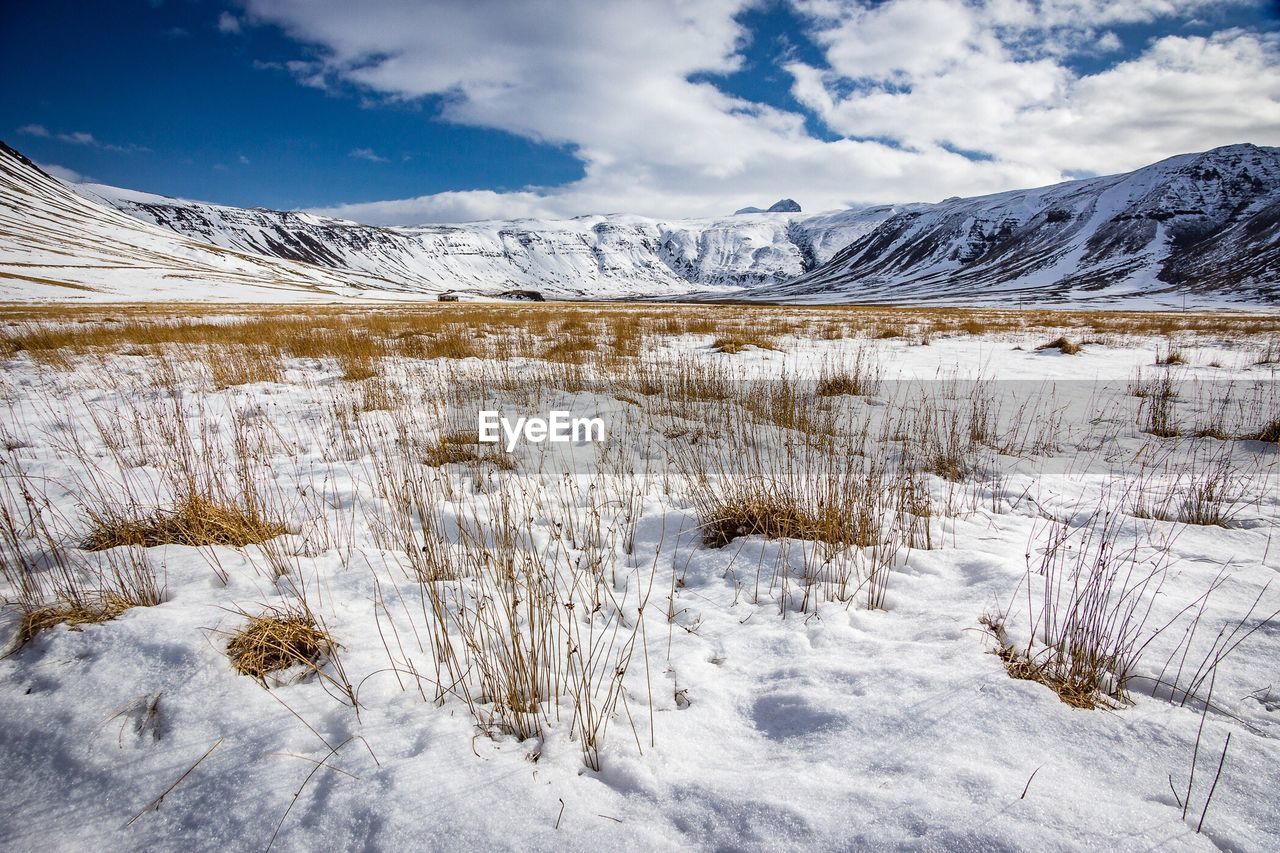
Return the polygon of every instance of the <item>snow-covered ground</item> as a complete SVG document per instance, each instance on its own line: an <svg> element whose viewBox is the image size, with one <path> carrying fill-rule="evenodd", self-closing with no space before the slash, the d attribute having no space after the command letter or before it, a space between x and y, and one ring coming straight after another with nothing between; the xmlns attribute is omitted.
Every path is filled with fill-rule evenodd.
<svg viewBox="0 0 1280 853"><path fill-rule="evenodd" d="M1160 340L1113 336L1074 355L1041 349L1038 333L910 339L781 339L781 349L714 352L712 334L647 338L640 361L388 360L375 377L351 381L332 360L289 358L281 380L215 389L206 365L177 355L123 351L55 359L17 351L3 360L0 413L10 598L21 553L33 572L88 571L142 552L163 586L163 601L94 625L50 627L0 662L0 846L8 850L91 849L947 849L1277 849L1280 845L1280 640L1277 531L1276 443L1185 435L1214 424L1232 436L1255 433L1280 414L1264 339L1184 341L1187 365L1155 366ZM1044 596L1042 568L1054 530L1069 536L1063 555L1110 523L1119 595L1128 589L1146 646L1123 698L1089 710L1068 705L1041 682L1011 679L981 618L1002 613L1011 643L1027 645ZM771 479L810 497L851 470L876 487L841 494L874 509L880 549L743 535L717 548L705 541L707 498ZM186 476L211 494L253 496L290 531L262 545L81 549L94 512L168 507ZM299 667L265 685L232 669L225 648L248 614L305 602L338 645L314 673ZM605 421L605 442L482 450L479 461L439 462L440 437L473 431L477 409L528 415L563 409ZM523 707L495 692L494 661L520 652L549 688ZM1193 488L1209 484L1226 521L1210 526L1136 517L1157 504L1176 517ZM1163 376L1182 438L1147 433ZM1206 653L1257 627L1201 681ZM835 377L863 380L857 394L836 394ZM20 611L3 615L5 639L17 632Z"/></svg>

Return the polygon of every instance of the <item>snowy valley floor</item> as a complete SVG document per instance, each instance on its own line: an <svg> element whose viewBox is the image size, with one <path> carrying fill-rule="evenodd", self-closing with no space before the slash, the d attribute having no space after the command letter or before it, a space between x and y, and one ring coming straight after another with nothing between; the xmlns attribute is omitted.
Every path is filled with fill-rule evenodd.
<svg viewBox="0 0 1280 853"><path fill-rule="evenodd" d="M1273 316L747 307L440 304L434 307L0 307L0 643L0 847L7 850L812 849L1280 849L1280 545L1280 318ZM479 410L515 417L562 411L602 421L603 441L519 442L513 451L476 441Z"/></svg>

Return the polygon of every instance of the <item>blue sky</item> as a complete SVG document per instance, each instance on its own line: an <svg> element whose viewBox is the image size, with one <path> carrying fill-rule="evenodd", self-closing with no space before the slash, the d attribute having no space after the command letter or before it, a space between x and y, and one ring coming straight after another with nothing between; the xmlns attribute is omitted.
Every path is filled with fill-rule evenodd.
<svg viewBox="0 0 1280 853"><path fill-rule="evenodd" d="M546 3L251 0L239 3L122 0L112 3L6 4L0 35L0 136L42 164L119 186L244 206L320 209L368 221L399 222L620 211L657 215L710 214L791 195L811 209L870 202L930 200L1130 168L1172 153L1240 141L1280 145L1276 3L1157 0L1111 3L1100 0L893 0L884 4L839 0Z"/></svg>
<svg viewBox="0 0 1280 853"><path fill-rule="evenodd" d="M104 183L237 205L291 208L450 190L518 188L530 184L558 184L581 176L581 164L562 146L541 145L510 134L441 122L431 101L396 104L381 98L372 106L355 91L327 92L300 84L285 70L264 66L305 56L306 49L285 39L275 27L246 27L238 34L223 34L217 27L221 4L175 0L154 5L144 1L53 3L7 4L0 34L0 113L6 121L0 136L38 161L60 164ZM89 132L101 145L68 142L55 135ZM18 131L34 124L48 129L50 138ZM364 149L386 162L351 156Z"/></svg>

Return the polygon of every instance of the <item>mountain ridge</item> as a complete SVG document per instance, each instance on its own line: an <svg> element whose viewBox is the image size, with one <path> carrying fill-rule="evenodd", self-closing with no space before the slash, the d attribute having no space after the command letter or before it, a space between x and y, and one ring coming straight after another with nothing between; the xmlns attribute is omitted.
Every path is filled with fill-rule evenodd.
<svg viewBox="0 0 1280 853"><path fill-rule="evenodd" d="M1172 157L1127 173L938 203L899 212L837 253L827 263L781 285L763 289L758 296L791 301L958 301L979 292L1047 303L1136 296L1167 300L1211 295L1230 301L1273 303L1280 299L1280 151L1247 143Z"/></svg>
<svg viewBox="0 0 1280 853"><path fill-rule="evenodd" d="M82 197L21 154L0 141L0 298L27 300L68 299L84 300L321 301L359 298L414 299L415 293L398 290L394 281L215 246L172 231L143 223L117 210Z"/></svg>
<svg viewBox="0 0 1280 853"><path fill-rule="evenodd" d="M560 298L682 297L696 293L725 296L755 285L785 281L804 273L901 208L896 206L878 206L804 217L780 214L741 218L666 220L622 214L580 216L565 220L497 220L445 225L372 226L300 212L243 209L129 191L101 185L74 185L79 194L149 223L228 248L383 276L429 290L499 291L516 287L543 289Z"/></svg>
<svg viewBox="0 0 1280 853"><path fill-rule="evenodd" d="M538 290L551 299L735 299L795 302L873 302L1089 304L1165 306L1275 304L1280 292L1280 149L1243 144L1173 157L1127 173L941 202L866 207L813 215L786 212L671 221L623 214L581 216L566 220L511 220L405 227L372 226L299 211L236 208L93 184L70 184L47 175L23 155L1 143L0 272L19 282L33 269L80 271L67 278L68 289L96 287L92 279L120 280L119 265L104 261L102 240L84 242L85 234L114 235L137 256L133 275L160 295L186 279L178 298L228 298L246 286L245 270L257 268L263 278L318 292L290 298L429 298L444 291L485 298L515 289ZM198 293L202 276L229 292ZM130 289L107 282L107 290L129 299ZM77 250L87 254L82 264L62 262Z"/></svg>

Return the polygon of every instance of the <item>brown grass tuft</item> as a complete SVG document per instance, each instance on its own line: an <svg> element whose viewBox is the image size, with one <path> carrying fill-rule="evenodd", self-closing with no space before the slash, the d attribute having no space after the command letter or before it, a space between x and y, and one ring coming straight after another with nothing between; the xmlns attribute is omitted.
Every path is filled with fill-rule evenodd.
<svg viewBox="0 0 1280 853"><path fill-rule="evenodd" d="M1157 348L1155 360L1155 364L1164 366L1183 365L1188 363L1188 359L1183 351L1171 339L1164 350Z"/></svg>
<svg viewBox="0 0 1280 853"><path fill-rule="evenodd" d="M12 648L16 650L23 647L43 631L64 623L73 630L87 624L99 624L113 619L135 606L147 606L128 598L113 594L105 594L99 600L91 602L67 602L24 609L20 616L16 635Z"/></svg>
<svg viewBox="0 0 1280 853"><path fill-rule="evenodd" d="M739 537L757 535L770 539L794 539L863 547L874 542L876 534L864 507L840 498L845 496L838 493L826 494L820 489L814 489L808 494L800 494L777 483L757 480L751 483L742 483L720 495L714 502L706 501L700 512L703 543L711 547L723 547Z"/></svg>
<svg viewBox="0 0 1280 853"><path fill-rule="evenodd" d="M1082 346L1072 341L1065 336L1060 336L1055 339L1048 342L1037 347L1038 351L1053 349L1059 350L1062 354L1069 355L1077 354L1082 351Z"/></svg>
<svg viewBox="0 0 1280 853"><path fill-rule="evenodd" d="M1098 679L1075 675L1062 676L1046 662L1036 661L1012 644L1007 637L1001 615L988 613L982 616L978 622L992 635L997 644L993 652L1004 664L1007 672L1011 678L1036 682L1050 688L1065 704L1082 709L1096 709L1102 702Z"/></svg>
<svg viewBox="0 0 1280 853"><path fill-rule="evenodd" d="M872 328L869 332L869 336L876 340L886 340L905 337L907 333L907 329L905 325L901 323L888 323Z"/></svg>
<svg viewBox="0 0 1280 853"><path fill-rule="evenodd" d="M239 673L263 680L269 674L301 665L313 671L318 671L318 661L333 648L330 636L318 627L313 617L303 609L270 608L257 616L241 613L250 621L233 635L227 646L227 652L233 666Z"/></svg>
<svg viewBox="0 0 1280 853"><path fill-rule="evenodd" d="M768 350L776 350L777 346L773 340L765 335L753 334L744 330L743 332L730 336L719 336L712 342L712 350L719 353L734 354L738 353L749 347Z"/></svg>
<svg viewBox="0 0 1280 853"><path fill-rule="evenodd" d="M882 370L875 358L863 350L858 350L849 364L822 365L814 392L819 397L846 396L866 396L878 393L881 381Z"/></svg>
<svg viewBox="0 0 1280 853"><path fill-rule="evenodd" d="M477 435L464 430L443 433L424 453L423 464L433 467L438 467L450 464L471 463L490 463L503 470L513 470L516 466L510 455L496 450L490 450L480 443Z"/></svg>
<svg viewBox="0 0 1280 853"><path fill-rule="evenodd" d="M1270 443L1276 443L1280 444L1280 416L1273 419L1266 424L1256 433L1247 437L1252 440Z"/></svg>
<svg viewBox="0 0 1280 853"><path fill-rule="evenodd" d="M996 640L996 652L1012 677L1039 682L1054 691L1064 703L1078 708L1117 707L1129 702L1128 684L1152 638L1172 626L1171 621L1149 633L1146 626L1151 615L1151 601L1160 596L1171 558L1168 540L1142 535L1109 505L1110 496L1103 494L1087 523L1076 528L1057 520L1045 531L1037 532L1026 553L1027 571L1004 614L987 614L980 620ZM1015 605L1025 607L1030 622L1025 643L1013 642L1005 632L1008 615ZM1038 612L1032 602L1039 598ZM1038 565L1032 554L1040 554Z"/></svg>
<svg viewBox="0 0 1280 853"><path fill-rule="evenodd" d="M133 517L112 510L90 511L91 531L80 547L90 551L100 551L123 545L150 547L167 544L196 546L209 545L227 545L239 547L266 541L286 533L287 529L282 523L265 517L259 509L220 504L201 496L187 496L171 510L157 510L147 516Z"/></svg>

